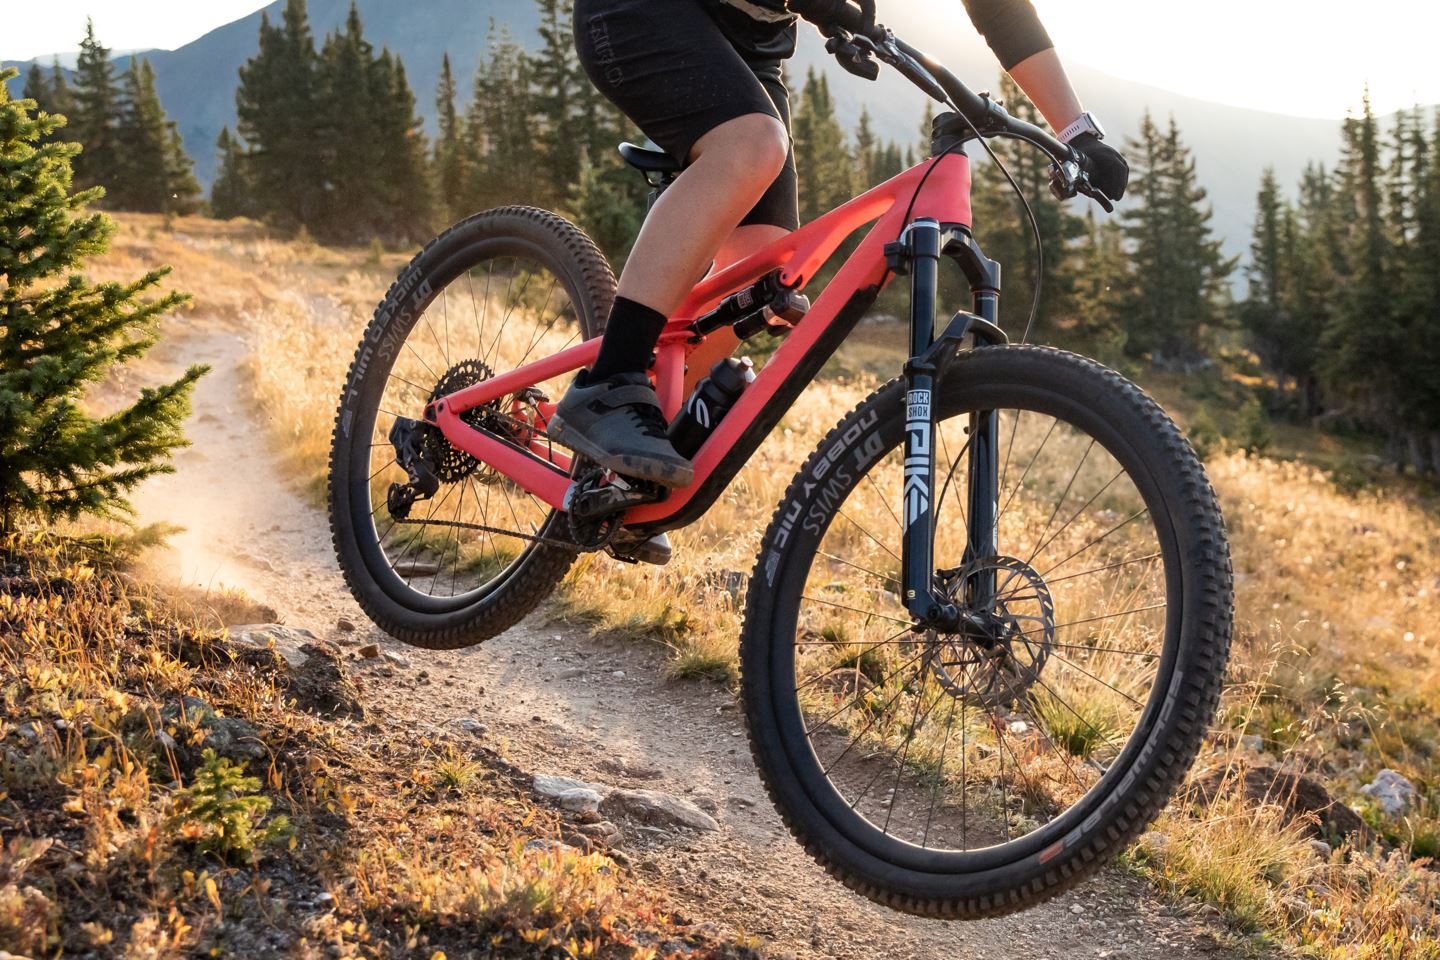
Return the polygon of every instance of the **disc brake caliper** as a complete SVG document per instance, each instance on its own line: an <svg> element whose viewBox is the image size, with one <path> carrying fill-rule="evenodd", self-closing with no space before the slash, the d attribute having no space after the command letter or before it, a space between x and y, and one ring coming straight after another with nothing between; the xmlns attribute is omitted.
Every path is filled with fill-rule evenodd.
<svg viewBox="0 0 1440 960"><path fill-rule="evenodd" d="M401 521L407 519L415 502L432 498L439 489L440 481L434 455L439 446L435 441L443 438L436 427L421 421L397 417L387 437L395 450L396 464L406 471L408 483L391 483L387 496L387 509L394 520Z"/></svg>

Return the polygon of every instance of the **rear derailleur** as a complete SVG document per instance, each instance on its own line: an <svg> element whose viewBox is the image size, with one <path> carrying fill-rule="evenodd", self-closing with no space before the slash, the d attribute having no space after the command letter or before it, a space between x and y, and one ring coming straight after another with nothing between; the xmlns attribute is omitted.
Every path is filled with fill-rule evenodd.
<svg viewBox="0 0 1440 960"><path fill-rule="evenodd" d="M387 437L395 451L396 463L407 473L408 483L391 483L387 495L387 508L392 518L397 521L407 520L415 502L432 498L440 488L439 461L443 451L443 437L435 427L425 422L397 416Z"/></svg>

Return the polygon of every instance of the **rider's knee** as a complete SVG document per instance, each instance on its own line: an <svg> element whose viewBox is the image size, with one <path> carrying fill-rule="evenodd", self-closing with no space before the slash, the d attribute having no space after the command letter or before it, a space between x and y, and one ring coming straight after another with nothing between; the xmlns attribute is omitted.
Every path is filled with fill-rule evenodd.
<svg viewBox="0 0 1440 960"><path fill-rule="evenodd" d="M769 186L784 168L790 147L789 134L782 122L767 114L756 113L743 116L727 122L706 135L697 146L699 153L721 150L734 157L736 174L753 178L762 188Z"/></svg>

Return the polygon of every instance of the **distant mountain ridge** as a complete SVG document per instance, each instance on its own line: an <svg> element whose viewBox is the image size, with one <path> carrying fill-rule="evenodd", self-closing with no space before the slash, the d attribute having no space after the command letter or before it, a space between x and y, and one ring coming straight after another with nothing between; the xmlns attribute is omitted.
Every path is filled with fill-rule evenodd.
<svg viewBox="0 0 1440 960"><path fill-rule="evenodd" d="M1282 184L1294 185L1308 160L1333 165L1338 145L1339 121L1289 116L1222 105L1119 79L1081 65L1070 70L1086 103L1108 125L1112 139L1135 132L1146 107L1162 122L1172 114L1195 154L1200 181L1208 189L1215 208L1214 226L1231 254L1243 254L1248 247L1253 202L1263 167L1273 165ZM529 0L425 0L420 4L395 0L356 0L369 39L402 57L422 114L433 124L434 92L443 53L449 52L464 101L492 23L503 25L526 47L535 44L538 15ZM176 120L201 180L208 187L216 171L214 143L222 126L234 124L234 94L239 66L256 52L259 10L172 51L152 50L144 53L156 70L158 91L169 114ZM852 127L863 106L868 106L880 137L917 144L924 96L890 70L876 83L866 83L843 72L825 53L813 30L804 29L801 49L789 69L793 85L798 87L810 66L828 73L842 123ZM887 21L901 35L922 43L976 88L994 87L998 67L955 3L939 12L898 5ZM309 0L310 19L318 41L342 25L351 0ZM264 9L275 22L284 0L276 0ZM116 58L122 70L127 58Z"/></svg>

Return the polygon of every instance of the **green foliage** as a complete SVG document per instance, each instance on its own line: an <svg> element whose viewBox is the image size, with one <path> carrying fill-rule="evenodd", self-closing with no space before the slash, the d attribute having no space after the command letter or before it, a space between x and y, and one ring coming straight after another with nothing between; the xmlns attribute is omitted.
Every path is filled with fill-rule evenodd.
<svg viewBox="0 0 1440 960"><path fill-rule="evenodd" d="M362 243L376 234L397 242L421 240L431 231L425 145L402 64L386 50L377 55L365 37L357 9L352 2L343 32L326 37L316 68L315 87L320 123L316 132L325 184L321 216L310 225L320 239Z"/></svg>
<svg viewBox="0 0 1440 960"><path fill-rule="evenodd" d="M262 13L257 54L240 67L236 98L238 135L250 147L244 158L249 182L253 184L255 204L261 214L284 230L317 222L322 210L325 171L315 157L315 130L320 120L316 75L316 55L304 0L288 0L280 25L272 26L266 13Z"/></svg>
<svg viewBox="0 0 1440 960"><path fill-rule="evenodd" d="M799 186L800 222L809 222L851 199L856 194L856 175L845 134L835 115L835 106L826 77L810 68L793 117L793 142L797 168L803 171Z"/></svg>
<svg viewBox="0 0 1440 960"><path fill-rule="evenodd" d="M1186 436L1199 458L1203 461L1224 452L1224 438L1207 409L1201 405L1186 426Z"/></svg>
<svg viewBox="0 0 1440 960"><path fill-rule="evenodd" d="M453 77L449 55L445 53L442 59L442 70L436 93L438 132L433 159L439 208L447 219L454 221L464 216L463 191L464 187L465 157L461 136L461 124L456 105L457 88Z"/></svg>
<svg viewBox="0 0 1440 960"><path fill-rule="evenodd" d="M204 368L194 367L172 384L143 390L135 404L102 417L90 417L81 406L85 390L120 364L144 354L154 342L158 318L187 299L177 292L146 301L142 296L155 289L166 271L157 270L131 283L88 284L82 276L65 274L106 249L113 227L101 214L85 213L85 207L101 195L98 189L71 194L71 162L79 147L45 140L59 127L59 120L37 114L32 100L12 101L0 90L0 275L6 279L0 290L0 528L11 530L23 518L74 518L83 513L111 514L129 509L124 495L145 477L168 470L168 454L186 443L180 427L189 410L189 394Z"/></svg>
<svg viewBox="0 0 1440 960"><path fill-rule="evenodd" d="M83 145L83 152L74 163L76 183L84 187L104 185L111 173L120 167L121 149L116 135L121 105L121 96L109 50L100 43L94 33L93 23L87 19L86 36L82 41L75 71L75 82L68 134Z"/></svg>
<svg viewBox="0 0 1440 960"><path fill-rule="evenodd" d="M288 819L282 815L262 824L271 806L270 798L256 795L260 785L258 778L245 775L243 763L237 765L206 748L192 784L176 793L176 813L171 821L178 835L192 843L199 852L227 861L253 861L260 847L290 836L291 828Z"/></svg>
<svg viewBox="0 0 1440 960"><path fill-rule="evenodd" d="M1258 397L1250 395L1241 406L1238 415L1237 433L1240 446L1248 453L1259 455L1264 454L1273 442L1269 419Z"/></svg>
<svg viewBox="0 0 1440 960"><path fill-rule="evenodd" d="M247 163L239 144L231 134L228 127L223 127L217 140L216 149L219 159L217 176L212 186L210 202L211 214L219 219L229 219L241 216L256 216L259 212L254 196L253 187L247 176Z"/></svg>
<svg viewBox="0 0 1440 960"><path fill-rule="evenodd" d="M1440 471L1440 270L1440 131L1440 121L1429 124L1420 109L1399 112L1387 139L1366 96L1361 113L1343 122L1341 163L1333 173L1315 165L1305 170L1294 205L1284 199L1272 173L1267 172L1259 192L1249 275L1250 292L1239 313L1251 345L1278 382L1287 406L1300 416L1314 416L1327 407L1348 423L1387 440L1393 455L1422 473Z"/></svg>
<svg viewBox="0 0 1440 960"><path fill-rule="evenodd" d="M200 188L192 173L192 164L184 149L175 123L167 118L156 91L154 71L147 59L133 62L125 75L120 117L115 130L120 162L107 181L107 202L112 208L142 212L174 214L192 214L197 207Z"/></svg>
<svg viewBox="0 0 1440 960"><path fill-rule="evenodd" d="M1126 306L1128 330L1127 346L1132 354L1188 364L1209 355L1216 330L1225 316L1226 280L1236 264L1222 255L1220 241L1211 234L1212 210L1206 202L1206 191L1197 184L1195 163L1173 119L1163 134L1148 114L1143 118L1139 137L1126 143L1133 172L1131 191L1135 196L1122 215L1133 261Z"/></svg>

